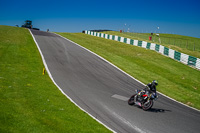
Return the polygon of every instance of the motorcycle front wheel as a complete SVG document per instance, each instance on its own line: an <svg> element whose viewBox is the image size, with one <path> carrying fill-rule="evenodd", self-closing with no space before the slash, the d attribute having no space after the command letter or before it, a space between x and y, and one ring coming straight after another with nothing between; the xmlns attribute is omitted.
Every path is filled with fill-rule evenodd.
<svg viewBox="0 0 200 133"><path fill-rule="evenodd" d="M133 97L132 95L128 101L129 106L130 105L134 105L135 104L134 99L136 94L133 95Z"/></svg>
<svg viewBox="0 0 200 133"><path fill-rule="evenodd" d="M144 111L145 109L145 111L150 109L151 109L151 108L153 105L153 100L149 100L149 102L145 102L142 107Z"/></svg>

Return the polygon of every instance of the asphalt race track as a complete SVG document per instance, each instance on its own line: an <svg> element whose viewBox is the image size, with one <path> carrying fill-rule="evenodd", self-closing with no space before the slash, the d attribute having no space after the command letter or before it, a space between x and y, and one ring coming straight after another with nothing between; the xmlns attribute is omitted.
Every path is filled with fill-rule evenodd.
<svg viewBox="0 0 200 133"><path fill-rule="evenodd" d="M140 89L145 87L143 85L125 74L102 59L77 45L55 34L35 30L31 30L41 50L51 74L58 86L79 106L110 128L116 132L129 133L133 133L137 132L142 133L200 133L200 112L187 107L163 96L159 94L159 99L154 104L153 108L148 111L144 111L140 108L128 105L127 100L131 95L135 93L135 89Z"/></svg>

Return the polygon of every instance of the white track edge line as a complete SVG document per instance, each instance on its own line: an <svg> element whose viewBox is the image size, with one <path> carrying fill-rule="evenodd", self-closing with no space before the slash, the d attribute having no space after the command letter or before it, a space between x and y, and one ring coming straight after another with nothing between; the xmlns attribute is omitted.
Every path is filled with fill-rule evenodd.
<svg viewBox="0 0 200 133"><path fill-rule="evenodd" d="M73 103L84 112L86 113L95 120L101 124L108 129L114 133L118 133L112 129L96 118L88 112L86 111L72 100L68 95L64 93L64 92L57 84L54 80L49 70L43 55L39 46L35 38L29 28L30 35L31 34L34 41L35 42L38 49L42 58L42 60L44 64L45 68L49 75L49 76L53 82L56 86L62 93L64 95Z"/></svg>
<svg viewBox="0 0 200 133"><path fill-rule="evenodd" d="M116 66L110 62L108 61L104 58L100 56L86 48L68 39L58 34L54 33L55 34L73 43L84 49L100 58L101 59L108 63L122 72L133 79L145 86L147 86L145 84L140 81L124 71ZM187 105L176 100L158 91L157 92L165 97L169 98L167 99L171 99L171 100L183 105L199 112L200 112L200 110L197 109ZM51 33L53 33L52 31Z"/></svg>

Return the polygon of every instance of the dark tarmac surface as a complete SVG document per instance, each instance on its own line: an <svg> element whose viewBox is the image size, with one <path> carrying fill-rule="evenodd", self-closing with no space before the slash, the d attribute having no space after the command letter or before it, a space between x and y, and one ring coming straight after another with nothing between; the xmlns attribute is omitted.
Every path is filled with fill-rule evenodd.
<svg viewBox="0 0 200 133"><path fill-rule="evenodd" d="M125 133L135 133L133 132L148 133L200 133L200 112L187 107L171 100L159 94L159 99L155 101L152 109L148 111L144 111L140 108L128 105L127 100L129 97L135 93L135 89L140 89L145 87L143 85L132 78L128 76L100 58L77 45L55 34L40 31L32 30L32 32L40 48L45 59L50 72L58 86L75 102L82 108L88 112L93 116L115 131Z"/></svg>

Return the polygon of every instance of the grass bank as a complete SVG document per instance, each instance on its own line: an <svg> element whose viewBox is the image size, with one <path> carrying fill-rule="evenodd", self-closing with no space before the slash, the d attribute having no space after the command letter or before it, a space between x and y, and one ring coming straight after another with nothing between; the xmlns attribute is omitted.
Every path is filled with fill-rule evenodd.
<svg viewBox="0 0 200 133"><path fill-rule="evenodd" d="M57 33L79 44L96 53L114 64L131 75L144 83L150 83L153 79L157 79L159 83L158 90L160 92L179 101L195 108L200 109L200 71L196 70L174 60L159 54L159 53L139 47L134 46L110 40L80 33Z"/></svg>
<svg viewBox="0 0 200 133"><path fill-rule="evenodd" d="M69 101L58 89L53 83L47 74L42 75L43 65L40 55L36 46L28 30L21 28L5 26L0 26L0 97L0 133L13 132L21 132L19 133L28 132L49 132L47 133L56 132L100 132L98 133L107 132L111 132L102 125L97 122Z"/></svg>

